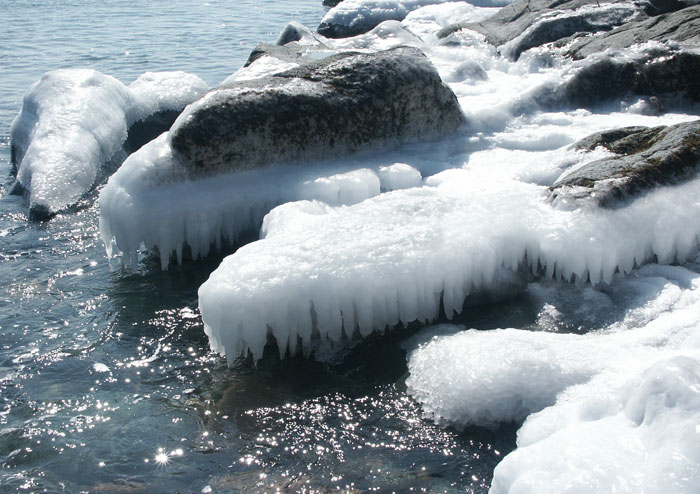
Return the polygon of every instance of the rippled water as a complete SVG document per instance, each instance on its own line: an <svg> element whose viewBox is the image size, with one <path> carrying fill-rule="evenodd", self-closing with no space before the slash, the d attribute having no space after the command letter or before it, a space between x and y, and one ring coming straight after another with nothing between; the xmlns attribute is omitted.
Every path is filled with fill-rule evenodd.
<svg viewBox="0 0 700 494"><path fill-rule="evenodd" d="M80 206L45 223L28 223L26 205L20 197L3 195L10 182L9 129L27 87L49 69L68 67L92 67L128 83L146 70L183 70L197 74L213 86L240 66L258 41L273 41L286 22L294 18L313 28L324 12L320 0L211 1L207 2L164 1L10 0L3 3L3 28L0 32L0 169L4 187L0 208L0 492L257 492L266 488L310 492L348 490L482 492L487 488L493 467L513 446L514 430L444 430L421 418L421 409L404 394L405 354L399 343L410 330L360 344L342 362L331 365L296 358L280 362L273 351L255 366L244 361L229 369L220 357L210 354L197 309L197 289L221 259L215 257L162 272L156 262L146 262L137 273L110 269L98 233L94 192ZM476 327L521 324L535 317L526 301L514 300L507 307L489 306L466 312L463 318Z"/></svg>

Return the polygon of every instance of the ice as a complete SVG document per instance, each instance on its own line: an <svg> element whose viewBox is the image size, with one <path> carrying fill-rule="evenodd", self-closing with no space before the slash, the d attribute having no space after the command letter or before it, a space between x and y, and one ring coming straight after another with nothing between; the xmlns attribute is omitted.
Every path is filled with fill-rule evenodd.
<svg viewBox="0 0 700 494"><path fill-rule="evenodd" d="M608 289L612 297L625 297L630 308L623 318L586 335L544 333L509 329L490 331L460 331L461 327L425 329L438 335L420 345L409 356L408 390L439 423L492 426L504 421L525 421L518 432L517 448L496 467L491 492L694 492L700 479L697 469L700 453L697 425L700 418L700 319L700 276L697 263L686 267L650 265L636 271L634 277L619 277ZM571 293L572 303L579 296Z"/></svg>
<svg viewBox="0 0 700 494"><path fill-rule="evenodd" d="M135 264L142 245L151 250L159 250L162 268L167 269L172 253L178 262L182 262L185 245L189 250L189 255L195 259L208 254L212 248L219 249L223 242L232 245L247 233L258 230L266 213L276 206L285 202L300 200L321 200L333 206L348 205L377 195L388 179L380 179L374 170L367 168L328 174L335 168L342 170L343 162L331 166L323 162L302 167L288 166L273 166L268 168L194 180L187 179L187 166L182 164L173 153L168 142L166 133L130 156L110 179L100 194L100 230L110 257L120 251L128 255L128 263Z"/></svg>
<svg viewBox="0 0 700 494"><path fill-rule="evenodd" d="M321 24L346 26L352 28L357 26L368 25L375 26L384 21L391 20L401 21L411 12L423 7L443 3L457 3L446 0L345 0L331 9L323 18ZM467 2L473 6L486 7L497 7L506 5L511 2L507 0L475 0Z"/></svg>
<svg viewBox="0 0 700 494"><path fill-rule="evenodd" d="M421 186L422 184L422 177L420 171L405 163L394 163L396 164L380 167L378 172L382 187L386 191L404 189Z"/></svg>
<svg viewBox="0 0 700 494"><path fill-rule="evenodd" d="M17 178L20 184L30 192L30 204L54 212L75 202L95 183L99 167L109 160L119 149L127 134L127 111L134 105L133 96L124 85L115 79L92 70L61 70L48 73L30 87L24 98L22 110L12 123L12 142L15 149L15 162L19 164Z"/></svg>
<svg viewBox="0 0 700 494"><path fill-rule="evenodd" d="M206 91L206 85L198 78L181 72L167 73L145 73L128 88L112 77L87 69L65 69L49 72L30 87L24 98L22 109L13 122L11 133L14 159L18 167L17 180L30 194L30 208L53 213L74 203L88 191L100 177L102 167L120 152L131 124L157 112L182 107Z"/></svg>
<svg viewBox="0 0 700 494"><path fill-rule="evenodd" d="M617 271L625 273L652 259L665 263L685 260L698 244L700 203L695 199L700 191L700 179L676 187L659 189L622 209L602 210L584 205L570 210L556 208L546 200L546 187L509 178L507 170L477 165L460 170L450 170L428 179L430 187L414 188L383 194L350 207L336 208L319 215L297 210L276 211L277 221L302 226L286 229L244 247L226 259L200 289L200 309L213 349L233 358L249 349L259 358L269 330L284 355L288 344L293 355L298 337L307 345L312 332L334 342L390 327L399 323L435 320L442 304L448 318L461 310L465 297L476 288L488 286L498 268L516 271L522 265L543 275L580 283L609 283Z"/></svg>
<svg viewBox="0 0 700 494"><path fill-rule="evenodd" d="M128 124L141 120L156 113L169 110L181 111L185 106L202 96L209 88L205 82L195 75L180 71L172 71L168 72L146 72L128 86L133 96L134 106L128 110Z"/></svg>
<svg viewBox="0 0 700 494"><path fill-rule="evenodd" d="M286 71L298 66L298 64L293 62L285 61L269 56L262 56L246 67L243 67L227 78L222 83L223 86L237 82L255 79Z"/></svg>

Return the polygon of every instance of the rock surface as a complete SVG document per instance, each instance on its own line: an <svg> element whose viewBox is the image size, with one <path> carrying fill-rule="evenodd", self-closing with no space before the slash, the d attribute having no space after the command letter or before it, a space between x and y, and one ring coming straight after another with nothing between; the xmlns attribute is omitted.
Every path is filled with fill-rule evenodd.
<svg viewBox="0 0 700 494"><path fill-rule="evenodd" d="M700 46L700 6L693 6L674 12L626 24L606 33L602 33L596 36L581 37L574 41L568 52L573 58L580 59L606 49L618 49L625 48L650 41L666 41L671 40L693 46Z"/></svg>
<svg viewBox="0 0 700 494"><path fill-rule="evenodd" d="M664 127L629 127L594 134L580 141L573 146L577 149L590 151L601 145L615 155L594 161L575 170L558 179L551 187L553 199L562 195L577 198L593 198L596 203L604 207L616 206L622 200L639 195L659 185L675 184L696 176L700 170L700 120Z"/></svg>
<svg viewBox="0 0 700 494"><path fill-rule="evenodd" d="M172 127L169 139L174 152L193 166L196 176L251 169L275 163L287 163L335 157L356 151L394 145L403 142L439 138L456 131L465 121L454 94L441 80L436 70L421 51L413 48L403 47L371 54L345 53L331 56L282 73L258 79L219 87L188 107Z"/></svg>
<svg viewBox="0 0 700 494"><path fill-rule="evenodd" d="M542 107L551 109L558 108L594 108L608 104L613 101L636 96L652 97L661 104L660 108L678 105L680 101L700 103L700 55L688 52L665 52L656 57L641 57L637 59L624 58L620 59L602 57L581 68L572 78L555 88L543 88L535 98Z"/></svg>
<svg viewBox="0 0 700 494"><path fill-rule="evenodd" d="M501 48L502 53L512 59L517 59L522 52L530 48L554 42L564 45L576 39L570 53L578 59L610 47L621 48L651 40L670 40L685 41L698 36L696 0L681 1L669 0L656 0L641 2L620 2L604 3L593 0L519 0L499 10L494 16L483 22L458 24L445 28L438 33L438 37L445 38L456 31L467 29L481 33L493 45ZM586 33L598 33L594 35L582 36Z"/></svg>

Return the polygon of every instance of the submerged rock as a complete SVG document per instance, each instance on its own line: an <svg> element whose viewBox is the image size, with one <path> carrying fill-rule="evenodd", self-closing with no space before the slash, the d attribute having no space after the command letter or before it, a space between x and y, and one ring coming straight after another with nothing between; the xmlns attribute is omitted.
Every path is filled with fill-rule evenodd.
<svg viewBox="0 0 700 494"><path fill-rule="evenodd" d="M402 47L376 53L343 53L305 64L292 70L259 79L229 84L213 90L185 110L171 129L169 139L175 154L191 164L195 176L251 169L275 163L288 163L329 158L361 150L393 145L403 142L439 138L457 130L465 121L454 94L441 80L437 72L424 54L415 48Z"/></svg>
<svg viewBox="0 0 700 494"><path fill-rule="evenodd" d="M575 170L558 179L551 187L553 197L593 198L600 206L609 207L616 205L621 200L641 194L657 186L673 184L695 177L700 171L700 120L666 127L662 126L653 128L631 127L613 130L594 134L573 145L576 149L590 151L601 145L615 155L594 161Z"/></svg>

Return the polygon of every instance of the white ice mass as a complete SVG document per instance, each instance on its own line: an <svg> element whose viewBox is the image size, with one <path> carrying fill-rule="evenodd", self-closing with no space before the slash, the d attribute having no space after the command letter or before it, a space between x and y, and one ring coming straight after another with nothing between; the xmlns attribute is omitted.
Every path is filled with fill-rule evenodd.
<svg viewBox="0 0 700 494"><path fill-rule="evenodd" d="M344 26L352 28L363 25L370 25L375 26L384 21L391 20L401 21L410 13L424 7L447 3L453 5L463 2L455 2L448 0L345 0L330 10L323 18L320 23ZM490 7L499 7L509 4L513 0L473 0L469 6Z"/></svg>
<svg viewBox="0 0 700 494"><path fill-rule="evenodd" d="M452 336L436 336L409 354L408 392L422 404L427 414L442 423L458 425L493 425L505 421L525 421L518 433L518 447L496 467L491 493L588 492L695 492L700 481L700 433L696 427L700 421L700 265L691 263L685 267L648 265L628 277L619 276L601 295L609 306L625 302L630 308L621 320L584 335L508 329L485 331L452 329ZM573 300L580 300L582 294L571 294ZM441 327L442 334L451 329Z"/></svg>
<svg viewBox="0 0 700 494"><path fill-rule="evenodd" d="M90 69L63 69L47 73L29 89L24 97L22 109L12 124L11 135L15 163L18 167L17 180L30 194L30 207L43 209L50 213L56 212L76 202L93 186L100 175L101 168L120 151L130 125L155 113L183 107L203 94L208 88L199 77L181 72L146 73L128 87L112 77Z"/></svg>

